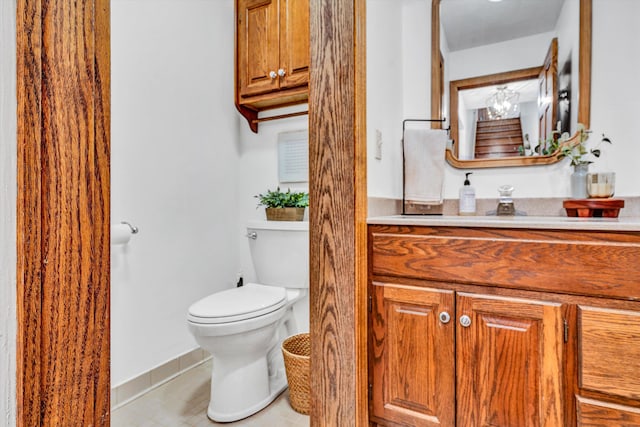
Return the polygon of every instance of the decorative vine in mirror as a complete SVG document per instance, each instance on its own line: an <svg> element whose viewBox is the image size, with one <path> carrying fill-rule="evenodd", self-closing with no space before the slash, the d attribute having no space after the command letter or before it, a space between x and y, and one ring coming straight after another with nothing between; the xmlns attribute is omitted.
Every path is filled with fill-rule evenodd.
<svg viewBox="0 0 640 427"><path fill-rule="evenodd" d="M458 90L467 83L472 82L468 88L479 88L478 81L487 87L492 83L485 80L493 73L480 73L470 78L460 78L460 72L448 70L448 76L458 76L458 80L451 82L450 94L451 98L449 103L445 97L445 83L444 70L448 56L444 57L441 51L441 19L440 12L441 0L432 0L432 16L431 37L432 42L431 73L431 103L432 119L449 117L452 131L451 136L454 141L454 150L446 150L446 160L455 168L488 168L539 165L551 164L563 159L559 149L550 154L545 154L543 150L535 151L536 141L545 141L551 129L556 130L556 121L560 121L560 114L556 112L557 106L563 102L574 104L570 129L574 130L577 123L581 123L588 129L590 118L591 65L591 30L592 0L564 0L579 3L579 12L575 9L576 18L579 22L576 32L580 37L572 45L579 44L577 57L578 67L578 82L574 84L574 96L568 100L571 95L570 82L568 91L555 89L559 77L562 83L563 74L558 75L557 65L552 67L554 92L545 94L552 97L554 108L543 121L543 113L534 119L541 125L534 124L530 143L521 143L519 148L509 147L510 152L518 151L520 155L507 157L492 157L506 154L491 154L484 158L476 158L474 146L474 142L469 143L472 147L463 150L463 155L458 155L460 139L458 121ZM475 129L479 115L490 113L490 108L486 108L486 95L481 95L485 105L475 107L474 114L466 121L470 124L465 132L471 134L465 137L475 141ZM574 136L564 140L560 145L573 145L579 141L579 133L575 132ZM567 118L562 117L562 131L568 130ZM571 62L570 57L561 69L568 68L570 74ZM529 139L529 134L525 131L520 131L523 135L523 141ZM502 82L496 80L492 90L501 89L497 84ZM447 104L452 107L451 115L445 112ZM539 70L544 70L548 64L540 62ZM498 76L509 72L492 74ZM539 94L540 99L545 99L544 95ZM570 7L577 9L573 2ZM569 31L562 26L561 31ZM541 105L536 99L535 104ZM439 123L433 127L439 127Z"/></svg>

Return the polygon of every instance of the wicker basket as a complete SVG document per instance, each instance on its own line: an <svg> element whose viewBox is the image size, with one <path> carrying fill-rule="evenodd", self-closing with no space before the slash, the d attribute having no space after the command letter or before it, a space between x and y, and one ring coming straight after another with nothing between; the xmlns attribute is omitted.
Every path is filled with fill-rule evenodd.
<svg viewBox="0 0 640 427"><path fill-rule="evenodd" d="M310 340L308 332L302 334L294 335L284 340L282 347L287 379L289 386L289 395L290 403L293 409L300 413L309 415L310 409Z"/></svg>

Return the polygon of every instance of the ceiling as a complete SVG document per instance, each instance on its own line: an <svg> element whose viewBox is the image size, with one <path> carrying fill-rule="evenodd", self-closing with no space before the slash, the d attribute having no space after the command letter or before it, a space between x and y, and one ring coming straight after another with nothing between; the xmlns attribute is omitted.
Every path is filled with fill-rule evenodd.
<svg viewBox="0 0 640 427"><path fill-rule="evenodd" d="M537 102L538 96L538 79L533 79L531 80L526 80L504 84L483 87L479 88L463 90L459 92L459 96L463 99L466 110L486 108L487 104L487 99L497 90L498 86L504 86L519 93L519 103L530 102Z"/></svg>
<svg viewBox="0 0 640 427"><path fill-rule="evenodd" d="M563 4L565 0L505 0L497 2L486 0L441 0L441 21L450 52L514 39L554 30Z"/></svg>

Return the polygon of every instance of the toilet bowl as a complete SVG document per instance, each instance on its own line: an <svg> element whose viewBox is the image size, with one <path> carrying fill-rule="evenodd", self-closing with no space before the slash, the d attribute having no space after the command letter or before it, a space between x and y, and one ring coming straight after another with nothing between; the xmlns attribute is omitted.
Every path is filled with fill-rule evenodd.
<svg viewBox="0 0 640 427"><path fill-rule="evenodd" d="M286 378L280 344L288 336L308 330L308 222L291 222L253 221L246 229L258 283L248 283L243 286L226 290L209 295L191 305L188 311L188 327L200 346L212 354L213 361L211 385L211 396L207 413L212 420L220 422L231 422L250 416L272 402L287 386Z"/></svg>

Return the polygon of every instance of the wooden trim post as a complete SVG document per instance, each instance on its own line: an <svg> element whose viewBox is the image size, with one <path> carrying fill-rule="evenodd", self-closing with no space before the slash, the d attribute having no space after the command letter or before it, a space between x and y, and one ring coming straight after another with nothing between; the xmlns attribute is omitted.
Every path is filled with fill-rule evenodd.
<svg viewBox="0 0 640 427"><path fill-rule="evenodd" d="M109 0L90 0L78 2L63 0L17 0L18 203L17 210L17 426L79 425L108 426L110 406L109 353L109 303L110 145L110 20Z"/></svg>
<svg viewBox="0 0 640 427"><path fill-rule="evenodd" d="M310 286L311 384L312 393L311 426L367 426L366 306L366 151L365 0L315 0L310 2L310 47L311 53L309 115L310 199Z"/></svg>

